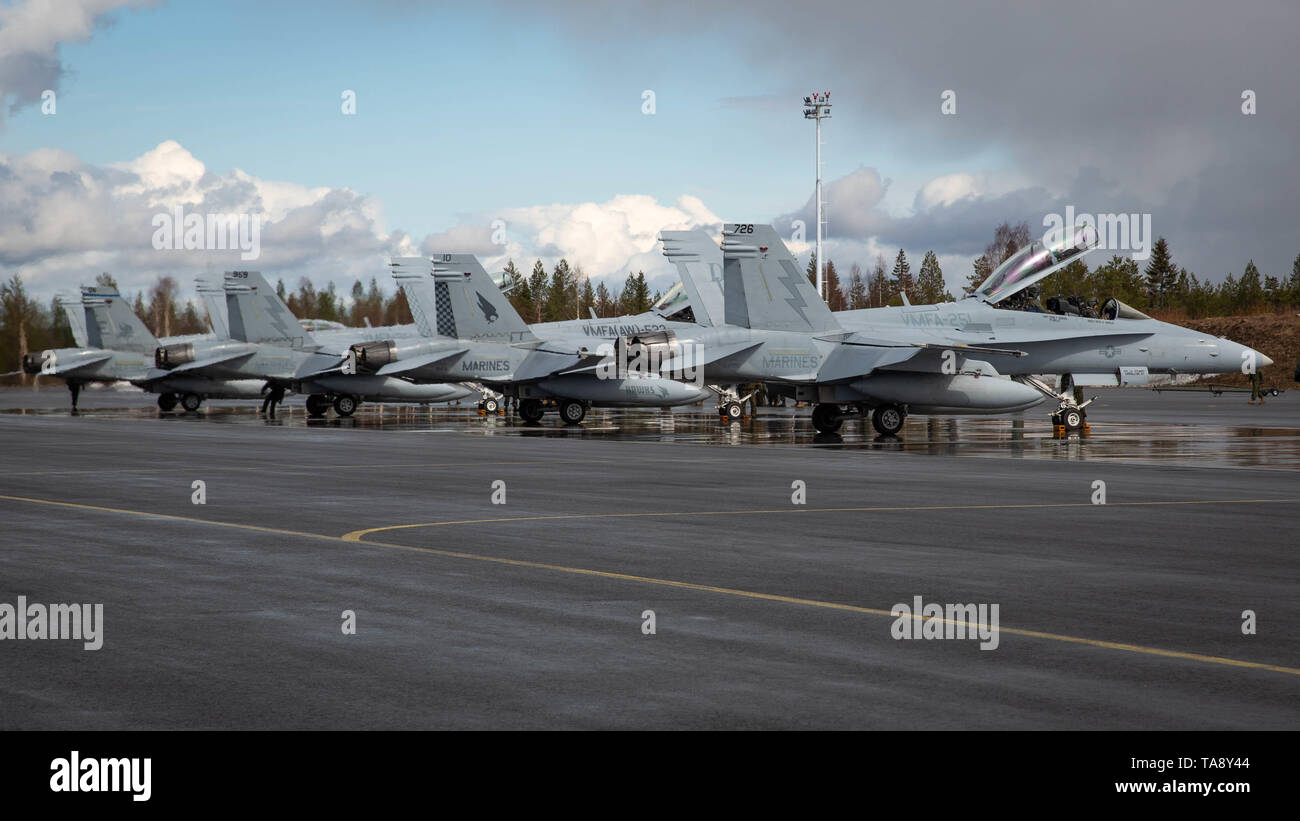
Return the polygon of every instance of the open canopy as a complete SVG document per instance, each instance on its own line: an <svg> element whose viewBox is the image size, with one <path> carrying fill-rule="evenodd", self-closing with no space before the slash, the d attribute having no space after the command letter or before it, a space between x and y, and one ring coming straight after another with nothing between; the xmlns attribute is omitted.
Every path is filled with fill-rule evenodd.
<svg viewBox="0 0 1300 821"><path fill-rule="evenodd" d="M1041 280L1097 246L1098 234L1092 225L1085 223L1076 226L1068 237L1048 246L1038 239L1019 250L1002 263L974 292L973 296L995 304Z"/></svg>

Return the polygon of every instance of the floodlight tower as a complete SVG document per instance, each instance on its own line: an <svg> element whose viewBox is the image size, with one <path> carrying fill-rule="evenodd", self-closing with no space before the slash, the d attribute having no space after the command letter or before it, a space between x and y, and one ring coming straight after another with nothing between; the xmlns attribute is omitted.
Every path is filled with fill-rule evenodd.
<svg viewBox="0 0 1300 821"><path fill-rule="evenodd" d="M821 120L830 117L829 91L807 95L803 101L805 118L816 120L816 245L815 249L816 261L816 287L819 294L824 300L824 263L822 250L823 218L821 140Z"/></svg>

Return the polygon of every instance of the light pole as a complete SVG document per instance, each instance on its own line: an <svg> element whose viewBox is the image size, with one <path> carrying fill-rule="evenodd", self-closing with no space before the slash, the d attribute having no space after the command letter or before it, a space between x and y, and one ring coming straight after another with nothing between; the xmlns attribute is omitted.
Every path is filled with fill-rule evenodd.
<svg viewBox="0 0 1300 821"><path fill-rule="evenodd" d="M821 120L830 117L829 91L806 96L803 101L805 118L816 120L816 244L815 248L816 264L816 287L820 296L824 299L824 263L822 249L823 223L822 179L821 172Z"/></svg>

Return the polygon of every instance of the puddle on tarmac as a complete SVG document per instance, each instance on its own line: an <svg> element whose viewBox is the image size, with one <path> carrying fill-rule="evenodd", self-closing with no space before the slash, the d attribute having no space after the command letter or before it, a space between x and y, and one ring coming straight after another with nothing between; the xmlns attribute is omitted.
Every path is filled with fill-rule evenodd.
<svg viewBox="0 0 1300 821"><path fill-rule="evenodd" d="M1091 434L1056 439L1047 418L911 416L898 437L880 437L858 418L846 419L838 434L818 434L812 429L807 409L760 409L760 416L724 426L713 413L700 408L679 408L672 412L653 410L592 409L582 425L567 428L558 422L553 410L536 426L502 416L486 417L467 407L363 406L352 418L309 419L300 404L282 408L276 420L269 420L247 406L211 404L194 413L162 413L152 407L84 409L77 415L90 420L156 420L167 424L264 425L319 429L360 429L437 435L516 436L658 442L720 446L778 446L902 452L929 455L1123 461L1140 463L1283 468L1300 468L1300 429L1206 424L1109 422L1093 418ZM2 410L6 414L69 417L68 409Z"/></svg>

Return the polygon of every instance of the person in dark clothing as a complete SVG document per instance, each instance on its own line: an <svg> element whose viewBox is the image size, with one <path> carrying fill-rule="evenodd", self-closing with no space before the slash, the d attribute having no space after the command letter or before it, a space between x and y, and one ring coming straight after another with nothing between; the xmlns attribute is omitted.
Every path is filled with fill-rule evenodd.
<svg viewBox="0 0 1300 821"><path fill-rule="evenodd" d="M1262 373L1256 370L1250 374L1251 390L1251 396L1249 404L1265 404L1262 382L1263 383Z"/></svg>
<svg viewBox="0 0 1300 821"><path fill-rule="evenodd" d="M284 387L278 384L269 383L262 389L265 396L262 406L261 412L269 415L269 417L274 418L276 405L284 400L285 392Z"/></svg>
<svg viewBox="0 0 1300 821"><path fill-rule="evenodd" d="M74 412L78 410L78 399L81 388L80 384L74 381L70 381L67 383L70 391L72 408Z"/></svg>

